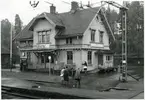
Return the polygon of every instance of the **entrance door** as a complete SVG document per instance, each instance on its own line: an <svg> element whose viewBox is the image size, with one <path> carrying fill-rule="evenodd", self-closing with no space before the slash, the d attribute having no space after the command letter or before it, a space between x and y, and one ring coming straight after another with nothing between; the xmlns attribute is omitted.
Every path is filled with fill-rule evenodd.
<svg viewBox="0 0 145 100"><path fill-rule="evenodd" d="M98 65L103 65L103 54L98 54Z"/></svg>

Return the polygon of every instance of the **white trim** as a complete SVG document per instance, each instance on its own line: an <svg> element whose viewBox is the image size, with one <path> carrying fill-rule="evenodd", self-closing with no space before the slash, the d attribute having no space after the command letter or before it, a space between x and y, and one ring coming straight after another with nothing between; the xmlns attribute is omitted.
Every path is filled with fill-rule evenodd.
<svg viewBox="0 0 145 100"><path fill-rule="evenodd" d="M89 28L89 27L95 19L97 16L99 12L105 4L101 5L101 6L97 12L96 13L96 14L88 26L84 32L85 33Z"/></svg>
<svg viewBox="0 0 145 100"><path fill-rule="evenodd" d="M100 10L100 8L84 32L85 33L89 28L91 26L92 23L94 21ZM101 7L100 7L101 8Z"/></svg>
<svg viewBox="0 0 145 100"><path fill-rule="evenodd" d="M49 24L52 24L55 28L56 25L52 20L48 18L45 12L43 14L45 15L43 16L44 15L35 17L34 21L32 23L29 27L31 27L37 19L41 18L45 17L43 18L47 18L45 19L51 23Z"/></svg>
<svg viewBox="0 0 145 100"><path fill-rule="evenodd" d="M115 42L115 38L111 28L106 17L104 13L103 13L105 20L106 21L109 28L109 30L110 30L114 40Z"/></svg>
<svg viewBox="0 0 145 100"><path fill-rule="evenodd" d="M55 28L56 25L53 21L48 18L45 12L44 11L44 16Z"/></svg>
<svg viewBox="0 0 145 100"><path fill-rule="evenodd" d="M84 32L84 33L88 30L92 23L98 15L99 12L105 4L101 6L92 20L85 31ZM109 28L109 30L110 30L114 40L115 40L115 38L113 34L112 30L107 20L105 15L104 14L103 12L104 18L105 16L105 21L106 21Z"/></svg>

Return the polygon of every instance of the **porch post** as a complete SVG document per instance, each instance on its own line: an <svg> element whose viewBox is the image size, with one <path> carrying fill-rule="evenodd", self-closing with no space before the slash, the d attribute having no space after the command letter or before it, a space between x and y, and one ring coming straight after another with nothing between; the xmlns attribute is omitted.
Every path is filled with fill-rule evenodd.
<svg viewBox="0 0 145 100"><path fill-rule="evenodd" d="M46 70L46 60L45 51L44 53L44 64Z"/></svg>
<svg viewBox="0 0 145 100"><path fill-rule="evenodd" d="M48 56L49 62L49 77L51 74L51 65L50 67L51 63L51 56Z"/></svg>

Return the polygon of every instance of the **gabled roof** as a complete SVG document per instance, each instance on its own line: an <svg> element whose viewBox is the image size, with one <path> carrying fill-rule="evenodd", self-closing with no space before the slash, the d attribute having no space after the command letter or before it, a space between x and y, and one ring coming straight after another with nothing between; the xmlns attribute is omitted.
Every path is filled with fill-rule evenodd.
<svg viewBox="0 0 145 100"><path fill-rule="evenodd" d="M34 22L35 18L33 18L25 28L14 38L17 40L22 40L29 39L33 39L33 31L30 31L29 29L33 22Z"/></svg>
<svg viewBox="0 0 145 100"><path fill-rule="evenodd" d="M94 17L97 13L100 7L95 8L87 9L77 11L73 13L64 13L60 14L60 16L62 19L63 24L65 25L65 29L64 32L56 36L56 38L63 35L72 35L76 34L80 35L78 34L83 34L91 22Z"/></svg>
<svg viewBox="0 0 145 100"><path fill-rule="evenodd" d="M25 38L29 39L32 38L33 35L31 31L29 31L33 29L33 25L35 25L35 21L36 21L41 18L45 18L49 21L52 21L52 24L56 25L55 26L56 29L58 25L60 29L61 26L61 31L59 31L55 37L56 38L61 38L76 36L83 36L83 34L91 22L92 20L99 11L100 9L100 7L95 7L97 8L92 8L88 9L78 10L74 12L68 12L56 14L47 13L43 13L33 19L24 29L17 38L19 37L21 39L27 39Z"/></svg>

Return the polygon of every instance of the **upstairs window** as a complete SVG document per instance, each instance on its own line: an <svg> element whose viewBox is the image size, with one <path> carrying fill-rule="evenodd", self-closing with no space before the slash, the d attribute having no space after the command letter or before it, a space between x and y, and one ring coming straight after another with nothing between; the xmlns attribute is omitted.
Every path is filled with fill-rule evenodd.
<svg viewBox="0 0 145 100"><path fill-rule="evenodd" d="M102 43L103 43L103 36L104 32L103 31L99 31L99 42Z"/></svg>
<svg viewBox="0 0 145 100"><path fill-rule="evenodd" d="M92 64L92 52L90 51L88 51L88 64Z"/></svg>
<svg viewBox="0 0 145 100"><path fill-rule="evenodd" d="M46 33L47 32L42 32L42 43L45 43Z"/></svg>
<svg viewBox="0 0 145 100"><path fill-rule="evenodd" d="M66 38L66 44L72 44L72 38Z"/></svg>
<svg viewBox="0 0 145 100"><path fill-rule="evenodd" d="M96 30L92 29L91 30L91 42L95 42L95 34Z"/></svg>
<svg viewBox="0 0 145 100"><path fill-rule="evenodd" d="M38 34L38 43L49 43L50 41L50 30L46 30L48 31L39 31Z"/></svg>
<svg viewBox="0 0 145 100"><path fill-rule="evenodd" d="M50 41L50 36L49 32L47 32L46 37L46 42L49 43Z"/></svg>
<svg viewBox="0 0 145 100"><path fill-rule="evenodd" d="M38 32L38 43L42 43L42 38L41 40L42 33L40 32Z"/></svg>

